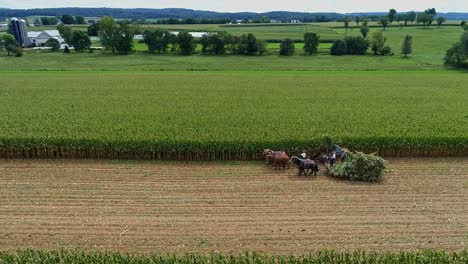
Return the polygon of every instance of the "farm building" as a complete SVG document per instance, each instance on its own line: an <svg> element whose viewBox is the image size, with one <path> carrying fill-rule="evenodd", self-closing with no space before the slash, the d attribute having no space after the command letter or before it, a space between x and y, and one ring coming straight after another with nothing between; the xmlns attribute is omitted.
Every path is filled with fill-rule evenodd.
<svg viewBox="0 0 468 264"><path fill-rule="evenodd" d="M29 43L30 42L32 47L33 46L40 47L45 45L45 44L49 39L54 38L58 40L61 44L64 40L61 37L58 30L45 30L43 31L34 31L28 32Z"/></svg>
<svg viewBox="0 0 468 264"><path fill-rule="evenodd" d="M28 36L27 35L27 30L26 21L21 19L22 20L20 20L16 18L12 18L11 20L13 35L18 44L24 47L28 47L30 45Z"/></svg>

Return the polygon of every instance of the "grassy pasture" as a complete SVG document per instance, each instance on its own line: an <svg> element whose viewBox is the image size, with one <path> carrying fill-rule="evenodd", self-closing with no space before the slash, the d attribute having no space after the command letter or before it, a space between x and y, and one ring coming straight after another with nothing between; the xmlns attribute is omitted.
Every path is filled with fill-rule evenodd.
<svg viewBox="0 0 468 264"><path fill-rule="evenodd" d="M408 61L392 58L358 57L352 58L355 63L347 64L348 58L339 58L328 56L315 57L315 61L320 62L317 68L310 64L309 60L304 58L298 59L294 64L292 69L303 69L302 64L306 69L354 69L358 70L367 69L407 69L408 65L414 65L419 69L441 67L446 50L458 40L463 31L460 27L448 26L447 27L424 29L420 27L393 27L383 31L379 28L372 28L369 34L375 31L382 31L395 54L400 54L401 45L405 35L413 35L413 53ZM348 35L360 35L359 29L351 29L347 32L341 28L329 28L306 24L307 25L287 26L231 26L209 25L157 25L172 30L211 30L215 31L221 29L237 35L249 32L256 34L258 38L269 39L282 39L287 37L295 39L302 39L304 32L319 32L323 41L333 35L333 39L341 39ZM147 58L126 56L133 65L141 63L147 65ZM198 64L199 60L191 63L192 58L185 58L186 63L178 63L180 69L191 68L191 65ZM260 67L278 69L274 66L266 66L261 62L269 59L261 58L255 59L247 58L241 60L249 62L257 59ZM279 50L279 43L268 43L269 52L276 55ZM243 66L236 68L237 64L244 64L236 59L228 64L235 69L244 69L249 66ZM135 51L147 51L146 45L139 43L135 43ZM322 43L320 47L325 55L330 47L330 43ZM302 43L296 43L296 55L302 55ZM223 68L225 66L215 66L219 63L213 60L211 69ZM221 64L226 65L226 58L218 58ZM174 61L170 58L160 58L161 61ZM0 69L7 68L1 66L4 61L0 57ZM277 63L277 58L272 58L271 64ZM44 61L43 67L47 67L49 61ZM61 60L60 56L50 58ZM149 65L151 69L159 65ZM83 59L74 57L73 60L81 60ZM67 62L72 66L75 62ZM362 60L369 62L364 64ZM95 65L101 65L100 61ZM101 66L106 69L105 65ZM87 56L83 56L85 60Z"/></svg>
<svg viewBox="0 0 468 264"><path fill-rule="evenodd" d="M113 72L107 73L63 72L2 74L3 85L0 89L0 103L3 113L0 117L0 141L5 148L24 146L63 146L85 148L131 149L241 151L251 153L266 147L291 149L319 144L324 135L329 135L348 147L371 149L381 148L390 153L404 153L410 149L453 154L463 149L468 144L467 125L467 109L468 94L464 92L466 80L465 73L447 72L373 72L326 72L227 71L223 72L205 72L129 73Z"/></svg>
<svg viewBox="0 0 468 264"><path fill-rule="evenodd" d="M49 70L64 71L82 70L87 71L94 71L113 70L117 71L140 70L148 71L187 70L193 71L218 70L279 70L292 71L296 70L305 71L328 71L339 70L343 71L364 70L368 71L385 70L410 70L415 71L424 70L443 69L441 58L433 63L421 61L412 58L408 59L404 59L399 56L386 57L369 55L365 56L333 56L320 54L315 56L306 56L298 55L287 57L276 55L254 56L208 56L198 55L188 56L156 55L139 52L124 56L115 56L97 51L91 54L86 52L66 54L60 52L34 51L26 51L22 58L0 56L0 72ZM139 50L145 50L144 45L139 44ZM299 47L298 52L303 52Z"/></svg>

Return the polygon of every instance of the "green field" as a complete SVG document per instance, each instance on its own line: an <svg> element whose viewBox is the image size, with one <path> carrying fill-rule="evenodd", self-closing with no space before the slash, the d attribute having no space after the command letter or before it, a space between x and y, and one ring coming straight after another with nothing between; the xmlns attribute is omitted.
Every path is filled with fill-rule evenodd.
<svg viewBox="0 0 468 264"><path fill-rule="evenodd" d="M419 72L297 72L266 71L184 72L173 71L157 73L127 72L90 73L82 72L23 72L14 74L2 73L2 82L9 84L0 88L2 111L0 118L0 138L3 148L16 149L25 146L61 147L92 149L122 149L174 151L222 151L254 153L266 147L292 149L307 147L313 148L320 144L324 135L330 135L338 142L351 148L364 149L380 149L388 153L406 153L419 150L434 153L460 154L468 144L467 128L468 124L468 111L465 73L439 71Z"/></svg>

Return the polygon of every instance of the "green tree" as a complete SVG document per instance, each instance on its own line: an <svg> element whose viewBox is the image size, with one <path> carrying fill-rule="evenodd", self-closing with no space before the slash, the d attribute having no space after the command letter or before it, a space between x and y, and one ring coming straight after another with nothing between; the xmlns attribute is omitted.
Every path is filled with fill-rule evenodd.
<svg viewBox="0 0 468 264"><path fill-rule="evenodd" d="M392 24L395 20L397 13L398 12L394 9L390 9L388 14L387 16L390 24Z"/></svg>
<svg viewBox="0 0 468 264"><path fill-rule="evenodd" d="M360 22L360 17L358 16L355 17L355 21L357 25L358 27Z"/></svg>
<svg viewBox="0 0 468 264"><path fill-rule="evenodd" d="M62 15L61 19L62 23L67 25L76 24L76 21L74 17L68 14L63 14L65 15Z"/></svg>
<svg viewBox="0 0 468 264"><path fill-rule="evenodd" d="M417 21L419 23L423 23L424 26L428 28L430 27L434 20L437 14L437 13L435 8L431 8L426 10L422 13L418 14Z"/></svg>
<svg viewBox="0 0 468 264"><path fill-rule="evenodd" d="M363 25L360 27L360 31L363 37L363 38L367 38L367 36L369 32L369 27L367 25Z"/></svg>
<svg viewBox="0 0 468 264"><path fill-rule="evenodd" d="M293 40L288 38L283 40L282 41L280 45L280 55L287 56L293 55L295 50L295 45Z"/></svg>
<svg viewBox="0 0 468 264"><path fill-rule="evenodd" d="M346 33L348 31L350 19L348 16L345 16L343 19L344 27L346 29Z"/></svg>
<svg viewBox="0 0 468 264"><path fill-rule="evenodd" d="M460 41L462 45L466 56L468 56L468 32L464 32L464 33L461 38L461 41Z"/></svg>
<svg viewBox="0 0 468 264"><path fill-rule="evenodd" d="M58 27L57 25L57 30L59 31L60 35L68 45L69 44L71 43L72 32L72 28L70 27L68 27L62 24L61 23Z"/></svg>
<svg viewBox="0 0 468 264"><path fill-rule="evenodd" d="M92 44L88 34L84 32L79 30L76 30L72 32L71 42L70 44L74 47L75 51L79 52L90 48L91 44Z"/></svg>
<svg viewBox="0 0 468 264"><path fill-rule="evenodd" d="M133 48L133 44L134 32L132 28L126 23L122 21L117 24L117 25L112 33L111 44L112 42L113 47L113 51L119 54L127 54L131 52Z"/></svg>
<svg viewBox="0 0 468 264"><path fill-rule="evenodd" d="M270 23L270 20L268 16L263 16L262 19L262 23Z"/></svg>
<svg viewBox="0 0 468 264"><path fill-rule="evenodd" d="M379 24L381 24L383 28L383 30L387 30L386 29L389 24L389 20L387 16L384 16L379 19Z"/></svg>
<svg viewBox="0 0 468 264"><path fill-rule="evenodd" d="M15 53L17 47L19 46L15 39L13 35L9 34L2 34L4 35L0 35L3 43L3 45L6 51L8 56L10 56L11 53Z"/></svg>
<svg viewBox="0 0 468 264"><path fill-rule="evenodd" d="M415 11L411 11L407 13L407 15L408 21L414 23L416 21L417 15Z"/></svg>
<svg viewBox="0 0 468 264"><path fill-rule="evenodd" d="M67 54L71 53L70 52L70 50L67 44L64 49L64 53Z"/></svg>
<svg viewBox="0 0 468 264"><path fill-rule="evenodd" d="M461 42L456 42L458 43L453 44L451 48L447 50L446 55L444 58L444 64L450 66L461 67L466 59L466 56L464 48Z"/></svg>
<svg viewBox="0 0 468 264"><path fill-rule="evenodd" d="M49 25L49 21L47 17L42 17L40 18L42 25L47 26L45 25Z"/></svg>
<svg viewBox="0 0 468 264"><path fill-rule="evenodd" d="M310 32L304 34L304 52L307 54L311 55L317 53L319 44L320 44L320 36L316 33L310 33Z"/></svg>
<svg viewBox="0 0 468 264"><path fill-rule="evenodd" d="M259 17L254 17L252 21L254 23L261 23L262 21L263 20Z"/></svg>
<svg viewBox="0 0 468 264"><path fill-rule="evenodd" d="M89 36L98 36L99 32L99 23L94 23L90 25L87 30Z"/></svg>
<svg viewBox="0 0 468 264"><path fill-rule="evenodd" d="M47 40L45 44L45 46L50 48L51 51L55 51L59 50L61 46L59 41L56 39L52 38L48 40Z"/></svg>
<svg viewBox="0 0 468 264"><path fill-rule="evenodd" d="M239 51L241 54L248 55L253 55L257 53L259 48L258 46L256 36L251 33L247 34L245 34L241 36L240 40Z"/></svg>
<svg viewBox="0 0 468 264"><path fill-rule="evenodd" d="M362 26L368 26L368 20L366 17L362 22Z"/></svg>
<svg viewBox="0 0 468 264"><path fill-rule="evenodd" d="M426 10L423 12L433 17L437 16L437 12L435 8L431 8Z"/></svg>
<svg viewBox="0 0 468 264"><path fill-rule="evenodd" d="M405 17L404 19L405 15L397 14L395 17L395 21L397 22L400 27L401 25L401 21L404 21Z"/></svg>
<svg viewBox="0 0 468 264"><path fill-rule="evenodd" d="M360 36L346 36L344 40L346 43L346 53L348 54L352 54L361 55L366 54L369 46L369 42L367 40Z"/></svg>
<svg viewBox="0 0 468 264"><path fill-rule="evenodd" d="M263 40L257 40L256 47L257 45L257 53L260 55L262 55L267 52L267 42Z"/></svg>
<svg viewBox="0 0 468 264"><path fill-rule="evenodd" d="M99 27L98 34L100 38L101 43L107 50L111 50L114 55L115 53L115 48L114 37L113 37L117 27L117 25L112 17L107 16L102 18L99 22Z"/></svg>
<svg viewBox="0 0 468 264"><path fill-rule="evenodd" d="M370 42L371 50L373 51L374 55L381 54L382 50L384 49L386 40L381 31L373 31L371 35Z"/></svg>
<svg viewBox="0 0 468 264"><path fill-rule="evenodd" d="M332 45L332 46L330 50L330 54L333 55L338 55L336 56L345 55L347 51L347 49L346 42L343 40L335 40Z"/></svg>
<svg viewBox="0 0 468 264"><path fill-rule="evenodd" d="M23 51L22 46L21 48L18 44L17 46L13 46L12 48L12 52L14 53L16 57L22 57L23 55Z"/></svg>
<svg viewBox="0 0 468 264"><path fill-rule="evenodd" d="M417 16L416 22L419 24L423 24L423 27L426 28L428 21L428 15L425 13L419 13Z"/></svg>
<svg viewBox="0 0 468 264"><path fill-rule="evenodd" d="M402 15L401 21L403 21L405 26L407 26L408 22L410 22L410 18L408 14L403 14L405 15Z"/></svg>
<svg viewBox="0 0 468 264"><path fill-rule="evenodd" d="M157 30L146 29L143 34L145 43L148 47L148 51L151 53L166 54L169 47L170 41L170 33L167 31L160 30L156 29Z"/></svg>
<svg viewBox="0 0 468 264"><path fill-rule="evenodd" d="M225 45L224 38L216 33L210 33L202 36L201 40L200 38L200 43L202 44L202 48L201 52L202 54L206 54L221 55L225 53L226 49L225 50Z"/></svg>
<svg viewBox="0 0 468 264"><path fill-rule="evenodd" d="M406 35L403 42L402 46L401 51L405 58L410 54L412 53L412 44L413 40L412 36L408 35Z"/></svg>
<svg viewBox="0 0 468 264"><path fill-rule="evenodd" d="M440 29L440 27L441 25L446 22L446 21L445 17L439 16L441 17L438 17L436 21L437 21L437 24Z"/></svg>
<svg viewBox="0 0 468 264"><path fill-rule="evenodd" d="M226 50L226 52L232 54L236 54L240 53L239 51L240 41L240 37L236 36L233 35L226 32L221 32L219 33L218 33L223 40L225 44Z"/></svg>
<svg viewBox="0 0 468 264"><path fill-rule="evenodd" d="M196 45L194 37L189 33L184 31L181 31L177 36L178 53L182 55L189 55L193 54L196 48Z"/></svg>
<svg viewBox="0 0 468 264"><path fill-rule="evenodd" d="M42 25L46 26L49 25L57 25L58 21L59 20L55 17L42 17L40 18Z"/></svg>
<svg viewBox="0 0 468 264"><path fill-rule="evenodd" d="M86 22L84 18L85 17L79 16L75 16L76 25L77 24L86 24Z"/></svg>

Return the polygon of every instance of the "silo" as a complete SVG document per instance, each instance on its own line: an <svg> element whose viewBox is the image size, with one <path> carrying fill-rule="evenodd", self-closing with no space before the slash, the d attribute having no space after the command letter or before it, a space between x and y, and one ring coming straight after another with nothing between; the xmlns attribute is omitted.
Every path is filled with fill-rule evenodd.
<svg viewBox="0 0 468 264"><path fill-rule="evenodd" d="M24 47L28 47L30 44L29 39L27 34L27 30L26 21L22 19L20 20L16 18L12 18L11 21L12 26L13 34L18 44Z"/></svg>

